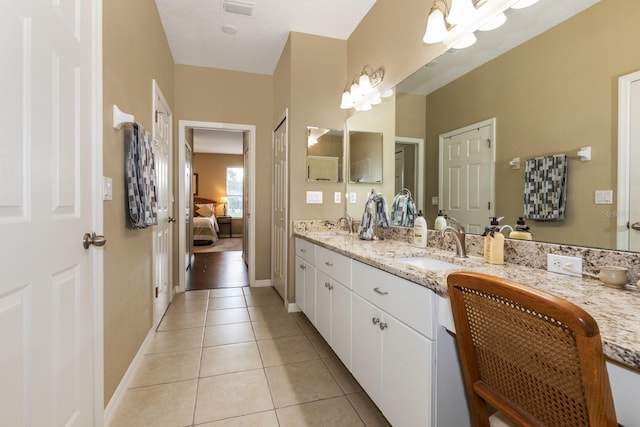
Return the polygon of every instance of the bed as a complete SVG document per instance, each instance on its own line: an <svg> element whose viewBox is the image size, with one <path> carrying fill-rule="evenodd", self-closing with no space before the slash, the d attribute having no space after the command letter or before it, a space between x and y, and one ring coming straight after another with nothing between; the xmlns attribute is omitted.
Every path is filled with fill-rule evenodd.
<svg viewBox="0 0 640 427"><path fill-rule="evenodd" d="M219 229L215 214L216 202L207 198L194 197L193 235L193 240L194 244L214 244L217 242Z"/></svg>

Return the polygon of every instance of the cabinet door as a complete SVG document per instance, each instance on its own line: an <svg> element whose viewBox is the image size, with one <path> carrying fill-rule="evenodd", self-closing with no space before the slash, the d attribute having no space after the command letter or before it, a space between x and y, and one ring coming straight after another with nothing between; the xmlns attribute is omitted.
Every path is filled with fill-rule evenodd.
<svg viewBox="0 0 640 427"><path fill-rule="evenodd" d="M382 384L382 335L379 326L382 316L382 312L374 306L354 293L352 297L352 370L353 375L374 402L381 408L382 398L381 388Z"/></svg>
<svg viewBox="0 0 640 427"><path fill-rule="evenodd" d="M304 312L310 321L315 325L316 311L316 291L315 287L316 279L316 269L312 264L306 263L305 275L304 284Z"/></svg>
<svg viewBox="0 0 640 427"><path fill-rule="evenodd" d="M434 371L433 342L386 313L382 320L384 328L382 332L382 400L381 409L392 425L397 427L408 426L432 426L434 417L433 402L433 380L432 375Z"/></svg>
<svg viewBox="0 0 640 427"><path fill-rule="evenodd" d="M307 264L304 260L297 256L296 255L295 262L296 260L295 283L295 301L299 308L305 313L304 299L305 289L305 276L307 267L306 264Z"/></svg>
<svg viewBox="0 0 640 427"><path fill-rule="evenodd" d="M331 291L331 347L346 367L351 371L351 296L352 292L339 282L332 280L333 289Z"/></svg>
<svg viewBox="0 0 640 427"><path fill-rule="evenodd" d="M331 342L331 288L332 286L330 277L326 274L319 270L316 270L316 319L314 324L317 329L325 340L330 344Z"/></svg>

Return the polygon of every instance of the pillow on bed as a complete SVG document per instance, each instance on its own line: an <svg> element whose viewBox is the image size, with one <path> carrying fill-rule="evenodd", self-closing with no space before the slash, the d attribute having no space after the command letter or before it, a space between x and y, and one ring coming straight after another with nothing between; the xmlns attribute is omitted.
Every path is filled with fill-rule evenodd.
<svg viewBox="0 0 640 427"><path fill-rule="evenodd" d="M199 216L205 217L209 217L213 216L214 212L208 204L204 204L206 205L199 205L199 207L197 207L196 212Z"/></svg>

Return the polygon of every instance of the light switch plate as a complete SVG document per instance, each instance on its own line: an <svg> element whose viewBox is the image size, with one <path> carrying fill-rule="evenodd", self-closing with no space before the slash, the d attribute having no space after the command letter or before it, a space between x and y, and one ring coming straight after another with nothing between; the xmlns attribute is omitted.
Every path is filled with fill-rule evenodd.
<svg viewBox="0 0 640 427"><path fill-rule="evenodd" d="M323 200L323 195L322 191L307 191L306 194L306 203L309 204L322 204Z"/></svg>
<svg viewBox="0 0 640 427"><path fill-rule="evenodd" d="M112 178L108 177L103 177L103 200L112 200L113 198L113 189Z"/></svg>
<svg viewBox="0 0 640 427"><path fill-rule="evenodd" d="M349 201L351 204L355 204L357 201L356 192L350 192L349 195Z"/></svg>
<svg viewBox="0 0 640 427"><path fill-rule="evenodd" d="M610 205L613 204L613 190L596 190L595 193L595 204L606 204Z"/></svg>
<svg viewBox="0 0 640 427"><path fill-rule="evenodd" d="M431 199L431 204L435 206L439 204L438 196L433 196Z"/></svg>
<svg viewBox="0 0 640 427"><path fill-rule="evenodd" d="M334 192L334 203L338 204L341 203L341 192Z"/></svg>

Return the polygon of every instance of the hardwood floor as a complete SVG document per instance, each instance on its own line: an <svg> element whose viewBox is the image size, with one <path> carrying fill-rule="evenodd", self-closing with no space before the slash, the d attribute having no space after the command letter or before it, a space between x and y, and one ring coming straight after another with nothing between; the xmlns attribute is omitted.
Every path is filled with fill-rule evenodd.
<svg viewBox="0 0 640 427"><path fill-rule="evenodd" d="M187 270L186 281L186 290L196 290L248 286L248 269L242 258L242 251L228 251L226 252L196 253L194 264Z"/></svg>

